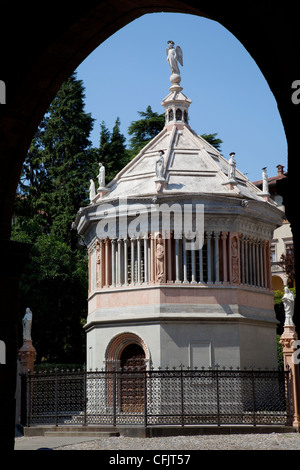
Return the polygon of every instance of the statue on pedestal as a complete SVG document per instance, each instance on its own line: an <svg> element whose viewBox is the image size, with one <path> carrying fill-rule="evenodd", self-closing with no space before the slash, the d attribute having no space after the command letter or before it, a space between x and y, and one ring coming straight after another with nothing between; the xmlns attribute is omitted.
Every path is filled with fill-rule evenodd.
<svg viewBox="0 0 300 470"><path fill-rule="evenodd" d="M23 341L31 341L31 336L32 318L32 313L30 309L31 308L26 308L26 311L22 321L23 329Z"/></svg>
<svg viewBox="0 0 300 470"><path fill-rule="evenodd" d="M178 65L178 61L182 67L183 65L183 54L181 49L180 46L176 46L175 50L175 45L173 41L168 41L168 48L166 49L167 57L167 61L169 64L171 71L172 74L175 74L180 75L180 71Z"/></svg>
<svg viewBox="0 0 300 470"><path fill-rule="evenodd" d="M105 168L102 163L99 163L99 172L97 176L98 180L98 186L99 184L98 192L101 188L105 188Z"/></svg>
<svg viewBox="0 0 300 470"><path fill-rule="evenodd" d="M235 155L235 154L233 151L231 154L230 152L229 167L228 176L228 180L233 181L234 183L235 179L236 163L234 159Z"/></svg>
<svg viewBox="0 0 300 470"><path fill-rule="evenodd" d="M266 172L267 168L268 167L264 167L262 170L262 191L264 194L268 194L269 192L268 181L267 170Z"/></svg>
<svg viewBox="0 0 300 470"><path fill-rule="evenodd" d="M90 182L89 195L90 200L91 204L96 195L95 186L94 180L90 179Z"/></svg>
<svg viewBox="0 0 300 470"><path fill-rule="evenodd" d="M34 366L34 361L37 354L35 349L32 343L31 333L32 323L32 312L30 308L26 308L25 314L22 320L23 332L23 344L21 348L18 353L18 357L20 361L20 373L27 373L29 369L33 374Z"/></svg>
<svg viewBox="0 0 300 470"><path fill-rule="evenodd" d="M163 158L164 153L163 151L159 151L160 156L159 157L156 162L155 168L156 174L158 180L164 180L164 156Z"/></svg>
<svg viewBox="0 0 300 470"><path fill-rule="evenodd" d="M283 304L284 304L285 316L285 321L284 326L295 326L293 321L294 307L294 294L290 291L288 287L284 287L284 294L282 298Z"/></svg>

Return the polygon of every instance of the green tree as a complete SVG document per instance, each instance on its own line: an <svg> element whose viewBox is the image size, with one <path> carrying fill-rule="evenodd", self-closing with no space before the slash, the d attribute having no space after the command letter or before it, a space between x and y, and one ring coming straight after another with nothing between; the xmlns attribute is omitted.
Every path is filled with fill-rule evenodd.
<svg viewBox="0 0 300 470"><path fill-rule="evenodd" d="M131 157L136 156L148 142L152 139L164 128L165 122L165 117L164 113L160 114L153 112L151 107L149 104L145 112L139 111L138 113L141 117L141 119L131 122L131 123L128 129L128 134L132 136L130 140L129 146L129 150ZM220 152L222 140L216 137L217 133L211 134L203 134L202 136L206 141L212 145Z"/></svg>
<svg viewBox="0 0 300 470"><path fill-rule="evenodd" d="M153 112L151 107L149 104L145 112L139 111L138 114L143 118L136 121L132 121L128 129L128 134L132 136L129 147L131 155L133 156L137 155L142 148L163 129L165 122L165 117L164 113L160 114Z"/></svg>
<svg viewBox="0 0 300 470"><path fill-rule="evenodd" d="M217 135L217 133L212 133L214 134L202 134L201 137L205 139L205 140L219 151L221 151L221 145L223 142L222 140L216 137Z"/></svg>
<svg viewBox="0 0 300 470"><path fill-rule="evenodd" d="M15 215L11 238L32 244L31 256L21 280L21 317L27 307L31 307L34 316L33 329L33 338L38 354L38 359L73 362L84 359L85 351L82 324L86 316L87 270L87 252L79 248L77 234L70 229L79 207L88 204L88 195L89 179L97 175L98 150L91 148L89 137L93 124L92 116L84 111L84 89L81 81L73 74L62 86L49 108L31 144L24 164L17 198Z"/></svg>
<svg viewBox="0 0 300 470"><path fill-rule="evenodd" d="M120 120L121 119L117 118L114 125L112 133L108 130L103 120L101 127L100 137L99 160L105 167L105 175L107 183L111 181L119 171L121 171L124 167L130 160L129 152L127 151L125 143L126 139L120 132Z"/></svg>

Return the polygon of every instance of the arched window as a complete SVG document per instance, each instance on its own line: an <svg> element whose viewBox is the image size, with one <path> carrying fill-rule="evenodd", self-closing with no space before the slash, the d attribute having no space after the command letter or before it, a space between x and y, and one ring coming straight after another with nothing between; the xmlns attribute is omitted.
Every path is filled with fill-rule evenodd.
<svg viewBox="0 0 300 470"><path fill-rule="evenodd" d="M182 111L179 109L177 109L176 112L176 118L177 122L178 120L182 120Z"/></svg>

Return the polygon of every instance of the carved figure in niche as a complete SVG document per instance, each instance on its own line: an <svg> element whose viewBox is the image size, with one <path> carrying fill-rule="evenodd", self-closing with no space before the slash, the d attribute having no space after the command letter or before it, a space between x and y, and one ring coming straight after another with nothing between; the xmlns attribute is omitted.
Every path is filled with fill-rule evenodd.
<svg viewBox="0 0 300 470"><path fill-rule="evenodd" d="M232 240L231 245L231 279L232 283L239 283L239 260L238 243L236 238L235 236Z"/></svg>
<svg viewBox="0 0 300 470"><path fill-rule="evenodd" d="M30 309L31 308L26 308L26 311L22 321L23 329L23 340L26 341L31 340L31 336L32 318L32 313Z"/></svg>
<svg viewBox="0 0 300 470"><path fill-rule="evenodd" d="M294 296L292 292L290 291L288 287L284 287L284 294L282 298L283 304L284 304L285 316L285 321L284 326L295 326L293 321L294 307Z"/></svg>
<svg viewBox="0 0 300 470"><path fill-rule="evenodd" d="M96 283L97 287L101 287L101 244L98 240L96 243Z"/></svg>
<svg viewBox="0 0 300 470"><path fill-rule="evenodd" d="M160 281L164 281L164 245L163 240L159 238L158 240L157 238L156 251L156 266L157 280Z"/></svg>

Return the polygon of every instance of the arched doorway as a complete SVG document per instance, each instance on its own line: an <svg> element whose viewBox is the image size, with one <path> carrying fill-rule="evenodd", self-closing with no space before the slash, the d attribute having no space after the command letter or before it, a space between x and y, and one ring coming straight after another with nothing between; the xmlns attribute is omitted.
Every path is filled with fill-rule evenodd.
<svg viewBox="0 0 300 470"><path fill-rule="evenodd" d="M119 369L125 367L133 367L134 362L136 362L136 367L145 367L150 361L150 352L144 341L136 334L129 332L123 332L113 337L109 343L106 349L105 355L106 369L111 370L115 368ZM143 365L141 361L141 360L143 360Z"/></svg>
<svg viewBox="0 0 300 470"><path fill-rule="evenodd" d="M136 343L132 343L125 347L121 353L120 362L121 369L120 390L121 412L127 412L140 413L144 411L145 389L145 372L146 368L145 359L145 353L142 347Z"/></svg>
<svg viewBox="0 0 300 470"><path fill-rule="evenodd" d="M121 354L120 361L121 370L123 371L146 370L145 361L145 353L143 349L139 344L133 343L125 347Z"/></svg>

